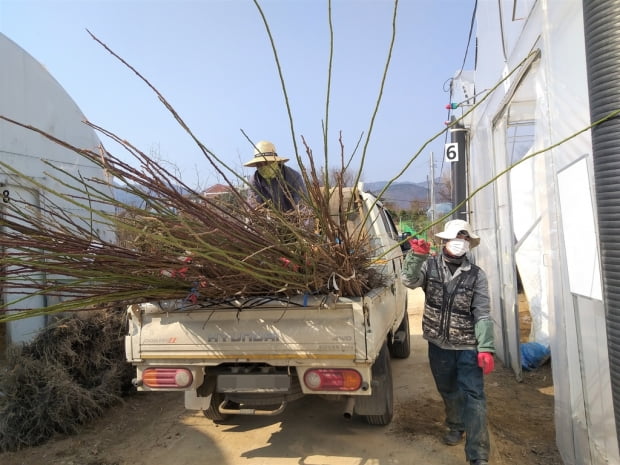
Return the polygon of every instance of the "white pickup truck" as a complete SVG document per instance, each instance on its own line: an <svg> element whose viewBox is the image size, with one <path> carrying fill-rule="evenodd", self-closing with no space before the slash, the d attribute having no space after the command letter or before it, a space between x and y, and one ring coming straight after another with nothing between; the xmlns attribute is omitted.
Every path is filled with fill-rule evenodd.
<svg viewBox="0 0 620 465"><path fill-rule="evenodd" d="M185 408L202 410L209 419L220 421L233 414L274 415L283 411L287 403L306 395L316 395L340 401L346 419L358 414L372 425L389 425L393 415L393 389L390 357L407 358L410 353L410 338L407 308L407 292L400 279L403 255L394 223L380 202L371 194L351 189L347 197L355 196L358 224L369 238L376 259L373 265L383 276L384 285L358 298L327 296L302 296L284 299L273 297L238 299L228 305L197 304L189 308L181 301L156 301L128 306L129 330L126 340L126 357L138 370L133 384L143 391L185 391Z"/></svg>

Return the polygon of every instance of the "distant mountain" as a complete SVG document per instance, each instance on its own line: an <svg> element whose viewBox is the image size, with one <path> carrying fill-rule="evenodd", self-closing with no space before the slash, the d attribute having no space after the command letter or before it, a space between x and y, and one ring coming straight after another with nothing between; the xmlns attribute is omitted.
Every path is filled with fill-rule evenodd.
<svg viewBox="0 0 620 465"><path fill-rule="evenodd" d="M140 187L135 187L136 193L132 192L130 190L116 184L113 184L113 194L115 199L119 202L125 205L142 208L146 207L145 197L149 198L148 197L149 192L145 189ZM183 188L179 187L174 187L178 192L183 195L188 194ZM137 193L141 192L145 193L142 196Z"/></svg>
<svg viewBox="0 0 620 465"><path fill-rule="evenodd" d="M422 202L425 206L429 207L429 191L427 183L399 182L391 184L382 197L383 201L399 209L408 210L411 206L412 201ZM119 186L114 186L114 195L117 200L123 204L138 207L145 207L145 199L131 192L128 192ZM387 181L379 181L375 182L364 182L364 189L376 195L378 195L387 183Z"/></svg>
<svg viewBox="0 0 620 465"><path fill-rule="evenodd" d="M407 182L396 182L391 184L381 197L382 201L390 204L400 209L406 210L410 208L413 201L423 202L426 206L429 202L429 189L426 182L419 183ZM376 195L380 193L387 183L387 181L379 181L377 182L364 182L364 189Z"/></svg>
<svg viewBox="0 0 620 465"><path fill-rule="evenodd" d="M144 200L139 196L135 194L126 191L119 187L114 187L114 196L117 201L125 205L136 207L144 207Z"/></svg>

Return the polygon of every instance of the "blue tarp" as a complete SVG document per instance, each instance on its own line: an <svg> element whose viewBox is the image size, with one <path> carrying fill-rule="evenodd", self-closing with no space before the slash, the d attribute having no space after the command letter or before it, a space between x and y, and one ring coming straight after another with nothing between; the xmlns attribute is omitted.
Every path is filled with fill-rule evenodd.
<svg viewBox="0 0 620 465"><path fill-rule="evenodd" d="M538 368L548 361L550 357L550 349L549 347L536 342L530 342L528 343L524 343L520 345L521 358L521 362L523 369L530 371Z"/></svg>

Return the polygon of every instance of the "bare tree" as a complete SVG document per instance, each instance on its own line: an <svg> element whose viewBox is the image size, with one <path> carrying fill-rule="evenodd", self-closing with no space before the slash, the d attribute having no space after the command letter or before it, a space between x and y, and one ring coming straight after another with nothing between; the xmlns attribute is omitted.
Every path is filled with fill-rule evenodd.
<svg viewBox="0 0 620 465"><path fill-rule="evenodd" d="M440 182L436 186L435 190L436 194L436 201L443 202L448 202L452 200L452 187L451 170L444 170L440 178Z"/></svg>
<svg viewBox="0 0 620 465"><path fill-rule="evenodd" d="M354 182L356 177L356 173L350 170L345 170L338 168L332 167L327 170L328 176L328 181L330 186L340 185L344 186L351 187ZM325 168L321 166L317 172L325 173Z"/></svg>

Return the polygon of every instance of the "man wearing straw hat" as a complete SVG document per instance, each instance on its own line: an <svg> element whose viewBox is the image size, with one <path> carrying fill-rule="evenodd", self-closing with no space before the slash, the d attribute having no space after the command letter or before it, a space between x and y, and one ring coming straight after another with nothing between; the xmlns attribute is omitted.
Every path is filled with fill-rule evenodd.
<svg viewBox="0 0 620 465"><path fill-rule="evenodd" d="M487 278L483 270L470 262L467 252L479 244L480 239L465 220L451 220L446 223L443 231L435 235L442 240L442 251L435 256L429 256L430 244L422 239L410 239L411 250L406 256L403 271L403 283L410 288L421 287L425 293L424 313L422 322L423 336L428 342L428 353L431 370L438 390L444 402L448 431L442 440L449 445L457 445L465 437L465 454L471 465L488 465L490 447L486 415L486 402L483 376L494 370L494 346L493 323L490 317L490 303Z"/></svg>
<svg viewBox="0 0 620 465"><path fill-rule="evenodd" d="M256 206L270 202L273 206L281 211L287 211L294 210L307 196L307 190L301 174L295 170L284 165L289 159L278 156L274 144L267 141L261 141L255 144L254 156L250 161L246 162L244 166L257 168L249 181L252 188L248 200L251 206Z"/></svg>

